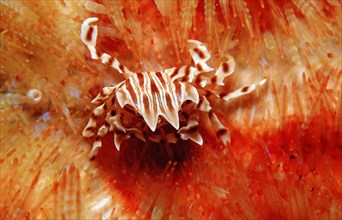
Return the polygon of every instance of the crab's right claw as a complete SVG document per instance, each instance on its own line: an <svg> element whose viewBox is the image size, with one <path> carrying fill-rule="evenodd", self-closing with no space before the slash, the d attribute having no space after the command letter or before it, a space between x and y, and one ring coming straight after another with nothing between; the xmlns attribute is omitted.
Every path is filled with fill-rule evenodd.
<svg viewBox="0 0 342 220"><path fill-rule="evenodd" d="M93 17L86 19L83 23L81 29L81 39L88 47L91 53L91 57L94 59L97 59L98 57L96 53L96 49L95 49L97 37L98 32L97 25L92 24L96 22L99 20L99 19L95 17Z"/></svg>

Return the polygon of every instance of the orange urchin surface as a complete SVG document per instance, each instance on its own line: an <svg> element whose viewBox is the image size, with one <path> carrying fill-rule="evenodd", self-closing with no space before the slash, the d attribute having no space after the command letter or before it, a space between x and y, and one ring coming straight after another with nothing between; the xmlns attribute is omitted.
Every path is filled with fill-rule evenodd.
<svg viewBox="0 0 342 220"><path fill-rule="evenodd" d="M342 99L341 2L336 0L312 1L286 1L258 0L224 1L208 0L170 1L166 0L118 1L18 1L6 0L0 2L0 115L0 219L114 219L118 218L159 219L342 219L342 162L341 119ZM123 64L133 71L159 70L191 63L186 46L187 39L196 39L206 44L212 55L210 65L216 68L227 55L233 56L236 62L236 72L225 80L226 87L212 89L222 92L228 92L267 77L267 83L251 94L230 102L217 100L212 106L230 133L231 141L226 152L209 123L199 124L205 133L203 146L199 146L190 141L181 141L175 144L144 143L133 138L123 143L119 152L115 149L111 133L104 137L104 145L93 162L88 157L92 142L82 137L81 133L91 113L91 101L103 87L123 80L119 73L90 58L86 47L79 38L82 21L92 16L99 18L98 49L114 56ZM35 91L42 96L35 101L27 91Z"/></svg>

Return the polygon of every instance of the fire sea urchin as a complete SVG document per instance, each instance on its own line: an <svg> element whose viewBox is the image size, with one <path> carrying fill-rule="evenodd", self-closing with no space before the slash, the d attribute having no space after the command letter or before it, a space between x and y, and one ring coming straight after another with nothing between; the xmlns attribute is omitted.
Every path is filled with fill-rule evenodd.
<svg viewBox="0 0 342 220"><path fill-rule="evenodd" d="M295 0L291 1L279 0L161 0L73 1L57 0L53 1L3 0L0 4L0 99L1 122L0 131L0 219L113 219L117 218L158 219L317 219L342 219L342 149L341 132L342 88L341 29L342 25L341 2L337 0ZM93 111L91 100L131 77L120 73L133 73L158 86L162 79L173 85L178 83L186 88L196 82L195 90L178 90L184 92L195 91L200 95L191 96L192 103L184 102L181 93L168 92L184 105L171 118L161 109L163 117L148 119L144 108L135 103L129 107L118 100L114 107L126 118L119 121L126 128L127 140L121 143L120 151L114 148L115 132L101 133L116 123L102 129L100 125L106 125L106 115L97 115L98 128L85 130L101 137L101 148L92 162L88 158L93 140L82 137L82 132ZM85 42L79 37L83 22L89 18L98 18L96 29L96 45L92 44L95 32L87 30L95 25L84 26ZM130 85L139 85L131 78L132 83L122 83L115 96L127 97ZM202 97L202 104L208 102L215 113L215 118L206 111L199 111ZM253 92L227 102L222 100L234 91L237 96L252 90ZM228 129L230 140L217 138L220 128ZM162 75L158 79L158 72L172 75L177 66L177 81ZM200 137L190 135L193 126L201 133ZM201 59L200 52L211 59ZM110 66L94 61L95 57Z"/></svg>

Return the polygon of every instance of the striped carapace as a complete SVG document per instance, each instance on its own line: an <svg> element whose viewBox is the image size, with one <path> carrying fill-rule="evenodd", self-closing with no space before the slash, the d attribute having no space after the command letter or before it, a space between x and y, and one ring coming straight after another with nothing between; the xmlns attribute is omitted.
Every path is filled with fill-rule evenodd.
<svg viewBox="0 0 342 220"><path fill-rule="evenodd" d="M98 59L112 67L125 76L125 80L115 86L104 87L92 102L97 105L88 123L83 132L84 137L96 136L90 156L93 157L102 145L102 137L110 131L114 133L114 143L119 151L122 141L131 137L135 137L143 141L161 142L163 140L173 144L181 139L185 140L189 139L202 146L203 140L198 126L200 119L200 111L207 114L219 140L225 145L230 141L229 133L226 127L222 125L209 102L209 96L227 101L252 92L257 86L265 84L266 78L258 83L243 87L231 93L220 93L207 88L208 84L224 85L224 78L232 74L235 68L235 61L232 56L228 56L226 61L222 62L212 77L202 74L214 71L206 62L211 58L207 49L201 42L194 40L188 40L188 49L195 65L170 68L157 72L150 71L138 73L133 72L121 64L117 59L106 53L102 53L96 49L97 27L94 23L98 21L98 18L88 18L83 22L81 32L81 39L87 46L93 59Z"/></svg>

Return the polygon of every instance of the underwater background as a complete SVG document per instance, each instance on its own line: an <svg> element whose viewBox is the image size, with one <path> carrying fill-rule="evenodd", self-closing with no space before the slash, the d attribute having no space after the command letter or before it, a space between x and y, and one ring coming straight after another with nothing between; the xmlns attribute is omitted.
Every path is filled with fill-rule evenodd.
<svg viewBox="0 0 342 220"><path fill-rule="evenodd" d="M0 112L0 219L172 219L342 219L342 76L342 33L341 0L304 1L266 0L154 0L78 1L60 0L34 1L2 0L0 4ZM91 59L87 48L80 39L81 23L89 17L99 17L98 49L116 57L123 64L133 71L160 70L192 63L185 44L188 39L196 39L206 44L212 56L210 64L217 67L228 54L234 57L236 64L235 73L225 81L227 86L216 90L228 92L267 77L267 83L250 94L230 102L218 100L213 107L230 132L231 140L226 154L211 127L205 123L201 125L206 129L203 146L199 146L190 141L181 141L166 148L163 144L143 143L133 138L123 143L119 152L114 148L112 135L108 134L95 160L90 161L88 157L93 142L81 134L91 114L91 101L103 87L124 80L118 72Z"/></svg>

